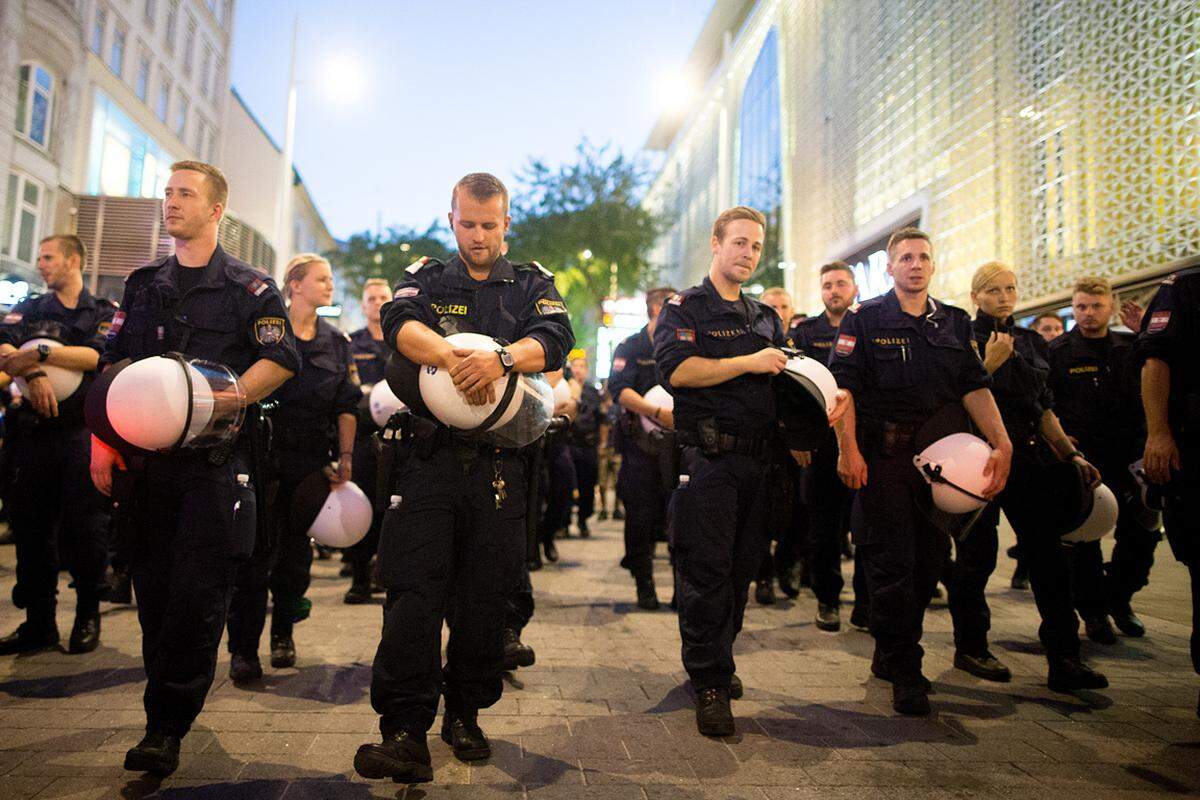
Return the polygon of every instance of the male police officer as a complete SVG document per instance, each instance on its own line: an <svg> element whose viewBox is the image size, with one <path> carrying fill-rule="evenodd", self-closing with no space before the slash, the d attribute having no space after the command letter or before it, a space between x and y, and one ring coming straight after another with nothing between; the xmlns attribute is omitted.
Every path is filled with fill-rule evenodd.
<svg viewBox="0 0 1200 800"><path fill-rule="evenodd" d="M146 456L141 464L122 464L118 453L93 438L91 474L96 487L106 495L113 490L114 470L128 468L136 483L123 503L133 504L137 533L132 566L147 677L144 704L147 720L145 737L125 755L125 769L168 774L177 767L180 742L201 710L212 680L237 566L253 551L255 536L255 496L238 478L252 473L247 435L241 434L229 453L218 450L183 450ZM225 253L216 240L227 197L227 182L216 166L185 160L172 165L162 207L164 225L174 240L175 254L134 271L127 280L121 306L112 323L101 364L106 367L128 358L134 361L171 352L220 363L237 373L241 396L247 404L257 403L299 370L300 361L280 295L270 279Z"/></svg>
<svg viewBox="0 0 1200 800"><path fill-rule="evenodd" d="M919 427L943 407L962 404L993 448L985 473L991 477L983 496L992 498L1004 488L1013 449L988 386L989 380L973 344L970 319L963 310L932 300L927 290L935 268L932 245L926 234L912 227L894 232L888 243L888 273L894 278L894 288L885 295L866 301L843 317L829 365L840 385L853 395L853 408L838 431L839 473L850 488L859 490L856 501L860 509L853 533L862 557L871 598L870 627L876 645L871 669L877 677L893 682L893 707L899 714L929 714L928 682L921 672L923 619L948 551L949 541L920 508L929 503L929 490L913 464Z"/></svg>
<svg viewBox="0 0 1200 800"><path fill-rule="evenodd" d="M600 409L601 395L589 376L589 361L581 349L569 363L571 372L570 385L572 395L577 402L577 414L571 426L569 436L571 457L575 467L577 485L576 516L579 535L584 538L590 535L588 521L594 512L595 492L599 466L599 437L602 418Z"/></svg>
<svg viewBox="0 0 1200 800"><path fill-rule="evenodd" d="M350 334L351 349L359 378L365 390L384 379L384 373L390 349L384 338L381 323L381 308L390 298L391 292L386 280L381 278L373 278L366 281L362 290L361 307L367 322L366 326ZM361 604L370 602L372 591L372 579L371 564L378 548L381 517L376 514L368 534L347 552L352 570L352 583L343 600L348 604ZM358 415L353 457L359 484L375 506L376 460L371 437L378 429L364 403Z"/></svg>
<svg viewBox="0 0 1200 800"><path fill-rule="evenodd" d="M1193 267L1165 278L1143 317L1136 355L1141 365L1141 395L1147 426L1147 439L1143 456L1143 464L1147 478L1161 487L1166 497L1164 519L1169 543L1176 558L1187 566L1191 580L1193 620L1190 647L1193 668L1200 675L1200 483L1200 373L1191 367L1195 347L1200 341L1200 268Z"/></svg>
<svg viewBox="0 0 1200 800"><path fill-rule="evenodd" d="M646 294L648 323L642 330L624 340L615 350L608 384L610 395L623 411L614 431L621 464L617 479L617 494L625 509L624 533L625 553L621 565L630 571L635 581L638 607L649 611L659 608L653 577L652 564L656 541L664 529L669 493L663 485L655 442L648 437L638 419L638 414L651 418L666 429L674 428L672 410L645 400L645 394L659 382L653 343L657 319L666 299L674 294L674 289L664 287L649 290Z"/></svg>
<svg viewBox="0 0 1200 800"><path fill-rule="evenodd" d="M842 539L847 528L853 494L837 476L838 448L836 434L831 430L824 441L811 456L811 463L803 474L803 494L809 505L810 525L808 536L809 566L813 590L818 602L815 624L819 629L832 632L840 629L840 594L844 584L840 563ZM800 322L791 333L794 345L812 357L828 362L838 330L843 318L857 297L858 290L851 267L841 260L822 266L819 275L823 313ZM855 578L857 620L852 613L852 623L865 624L866 603L858 605L859 585L866 582L861 569L856 569ZM865 599L865 584L861 591Z"/></svg>
<svg viewBox="0 0 1200 800"><path fill-rule="evenodd" d="M654 332L655 357L674 398L679 442L687 448L689 482L677 488L672 499L672 537L676 560L682 659L696 693L696 720L701 735L732 736L735 727L730 705L731 695L739 695L732 649L742 624L748 589L767 549L768 537L763 524L766 496L764 479L777 425L775 397L771 381L787 364L782 319L767 305L747 298L740 289L753 273L762 254L766 218L758 211L741 205L723 212L713 224L711 265L704 283L673 296L663 307Z"/></svg>
<svg viewBox="0 0 1200 800"><path fill-rule="evenodd" d="M382 636L374 662L371 703L380 716L381 743L360 746L354 764L363 777L415 782L433 779L425 733L432 726L442 690L446 700L442 737L463 761L489 757L490 745L477 723L476 713L501 697L502 637L506 597L518 583L520 565L525 553L525 473L519 451L492 446L434 424L424 409L413 407L423 431L411 444L395 490L399 506L385 517L380 546L381 576L387 592ZM507 190L495 176L475 172L461 179L453 190L449 219L459 251L447 264L423 259L408 269L382 313L385 337L407 364L446 368L466 400L478 406L488 401L493 383L509 373L535 373L559 367L575 341L566 310L549 273L536 264L512 265L501 253L509 223ZM492 350L455 349L442 336L458 332L483 334L512 344ZM445 670L439 670L443 618L451 628Z"/></svg>
<svg viewBox="0 0 1200 800"><path fill-rule="evenodd" d="M26 652L56 645L60 641L54 613L60 564L70 571L77 596L76 612L68 649L70 653L88 653L98 647L100 631L99 601L106 568L108 515L89 478L90 438L83 419L83 401L116 308L111 302L93 297L83 285L84 244L74 235L55 235L41 241L37 267L50 292L19 302L0 324L0 370L24 380L28 388L26 400L10 418L5 446L10 448L17 475L7 499L11 502L10 518L17 550L16 584L12 593L15 605L26 610L26 621L12 634L0 639L0 654ZM45 370L46 365L88 374L71 396L56 399ZM40 337L60 343L55 348L46 342L18 351L17 347Z"/></svg>
<svg viewBox="0 0 1200 800"><path fill-rule="evenodd" d="M1046 342L1050 342L1062 335L1064 331L1064 326L1061 318L1056 313L1048 312L1039 315L1034 319L1031 328L1040 335Z"/></svg>
<svg viewBox="0 0 1200 800"><path fill-rule="evenodd" d="M1108 329L1114 306L1110 283L1104 278L1084 277L1077 282L1072 300L1075 327L1049 344L1050 386L1054 399L1054 408L1066 433L1077 441L1077 447L1100 471L1102 478L1117 497L1120 509L1111 560L1105 571L1099 542L1075 545L1072 555L1073 590L1089 639L1110 645L1116 642L1108 614L1126 636L1143 636L1146 629L1129 604L1134 593L1146 585L1160 534L1139 523L1137 489L1128 467L1140 454L1144 425L1134 361L1134 335Z"/></svg>

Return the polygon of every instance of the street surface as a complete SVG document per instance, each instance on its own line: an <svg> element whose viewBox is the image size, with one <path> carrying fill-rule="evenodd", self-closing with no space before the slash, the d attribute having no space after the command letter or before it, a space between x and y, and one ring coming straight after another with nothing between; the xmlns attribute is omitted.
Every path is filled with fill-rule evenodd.
<svg viewBox="0 0 1200 800"><path fill-rule="evenodd" d="M352 755L360 743L378 737L369 701L370 666L381 622L380 606L343 606L348 579L337 578L337 560L314 563L313 617L296 628L299 668L272 672L263 642L266 682L255 690L235 688L227 679L228 657L224 651L205 710L184 743L180 770L160 785L122 770L123 752L140 738L143 722L140 638L134 609L105 605L101 649L81 657L54 652L0 660L0 798L392 798L595 798L599 800L808 800L984 798L1130 800L1200 792L1200 724L1195 712L1200 679L1192 673L1188 653L1190 606L1186 573L1161 544L1150 587L1134 600L1150 634L1107 648L1085 642L1085 656L1111 679L1112 689L1078 698L1047 691L1032 595L1007 588L1013 565L1003 552L990 588L993 650L1016 674L1009 685L988 684L954 669L950 619L942 600L926 616L925 673L935 682L934 714L926 719L898 719L890 709L890 687L869 675L870 637L845 625L838 635L815 630L812 594L768 608L751 604L736 656L746 698L734 703L739 735L724 741L705 740L695 729L690 691L680 665L677 620L665 607L671 579L665 557L655 564L664 611L649 614L633 608L633 583L620 567L620 523L597 523L592 538L560 541L561 561L533 575L539 610L524 638L537 649L537 665L519 671L481 723L493 742L494 758L472 767L456 761L432 731L435 782L418 787L364 781L353 774ZM6 634L21 620L10 602L15 553L0 546L0 627ZM63 575L58 625L66 642L74 604Z"/></svg>

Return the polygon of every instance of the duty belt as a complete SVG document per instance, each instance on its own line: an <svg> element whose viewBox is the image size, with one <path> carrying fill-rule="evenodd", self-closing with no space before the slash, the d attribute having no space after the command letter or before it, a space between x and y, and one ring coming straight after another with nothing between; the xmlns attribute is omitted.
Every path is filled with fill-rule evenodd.
<svg viewBox="0 0 1200 800"><path fill-rule="evenodd" d="M740 437L719 432L715 437L716 451L753 456L760 456L767 451L768 440L763 437ZM690 431L676 431L676 442L685 446L705 449L706 443L697 432Z"/></svg>

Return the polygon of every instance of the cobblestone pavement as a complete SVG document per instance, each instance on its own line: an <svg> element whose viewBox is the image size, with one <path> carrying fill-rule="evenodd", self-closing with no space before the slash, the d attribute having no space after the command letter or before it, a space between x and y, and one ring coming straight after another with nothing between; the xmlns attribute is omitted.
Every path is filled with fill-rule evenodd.
<svg viewBox="0 0 1200 800"><path fill-rule="evenodd" d="M1083 799L1147 798L1200 791L1200 723L1194 711L1200 680L1191 673L1187 648L1190 616L1185 573L1162 544L1150 585L1135 603L1149 629L1148 637L1107 647L1085 643L1085 654L1109 675L1112 689L1076 698L1046 690L1032 597L1007 588L1013 564L1003 555L989 590L993 613L993 649L1016 673L1011 685L987 684L952 668L951 625L944 604L937 603L927 616L925 672L935 681L934 714L927 719L899 719L890 710L890 687L869 676L870 636L861 632L821 633L812 624L816 601L809 595L770 607L752 605L737 648L738 671L746 685L745 699L734 703L739 735L718 742L696 734L689 690L681 669L675 616L634 610L631 580L617 565L622 538L616 524L597 525L592 538L561 541L562 561L534 575L539 611L525 638L537 648L537 665L520 671L482 722L493 741L494 758L473 767L458 763L435 734L431 739L436 781L414 788L356 778L350 761L358 745L377 736L368 696L370 666L381 622L379 606L345 607L335 560L315 563L313 618L297 627L299 668L271 672L257 690L236 689L225 677L229 661L224 653L205 710L184 744L180 770L159 786L122 770L123 752L141 736L143 677L134 609L105 605L103 646L85 657L56 652L0 660L0 798L370 798L598 798L604 800L719 798L770 800L967 797ZM8 598L13 582L14 548L0 546L0 630L7 632L20 621ZM73 600L63 581L60 627L69 632ZM657 563L660 592L667 600L670 570L662 558Z"/></svg>

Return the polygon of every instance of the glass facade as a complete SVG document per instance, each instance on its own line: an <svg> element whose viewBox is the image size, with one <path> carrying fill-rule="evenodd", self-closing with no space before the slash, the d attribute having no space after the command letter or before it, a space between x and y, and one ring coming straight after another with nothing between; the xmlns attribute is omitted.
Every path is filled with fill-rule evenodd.
<svg viewBox="0 0 1200 800"><path fill-rule="evenodd" d="M777 31L773 29L766 36L744 87L738 121L738 203L757 209L767 216L767 226L763 254L756 275L774 281L781 258L781 233L780 229L782 197L780 98Z"/></svg>
<svg viewBox="0 0 1200 800"><path fill-rule="evenodd" d="M176 159L140 128L132 122L119 106L102 93L97 92L95 96L88 164L87 190L88 194L139 197L160 197L169 175L169 167Z"/></svg>

